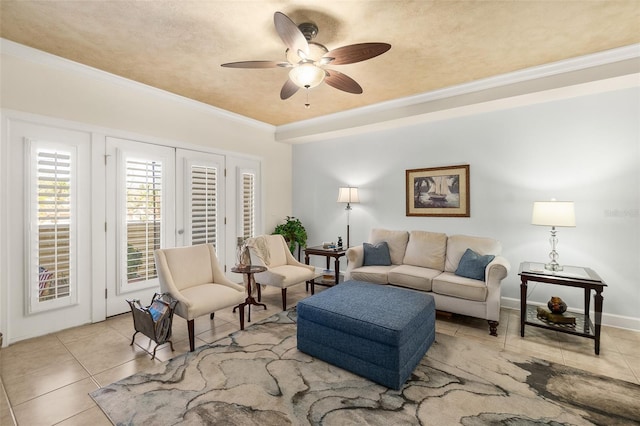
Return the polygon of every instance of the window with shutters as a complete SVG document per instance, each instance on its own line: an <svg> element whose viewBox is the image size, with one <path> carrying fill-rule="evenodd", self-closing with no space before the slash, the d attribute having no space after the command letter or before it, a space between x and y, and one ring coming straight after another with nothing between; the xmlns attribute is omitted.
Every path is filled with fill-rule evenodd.
<svg viewBox="0 0 640 426"><path fill-rule="evenodd" d="M126 267L127 282L132 283L149 280L157 277L154 258L154 250L160 247L161 238L162 186L162 162L128 158L126 162L126 238L127 244Z"/></svg>
<svg viewBox="0 0 640 426"><path fill-rule="evenodd" d="M256 178L255 173L249 172L241 172L242 195L242 236L244 239L256 236L255 235L256 221Z"/></svg>
<svg viewBox="0 0 640 426"><path fill-rule="evenodd" d="M196 165L192 165L190 170L191 182L191 245L208 243L213 244L217 249L217 214L218 202L217 195L218 171L216 167L212 167Z"/></svg>
<svg viewBox="0 0 640 426"><path fill-rule="evenodd" d="M31 222L29 268L29 311L34 312L74 304L77 298L76 281L76 235L77 231L76 202L77 185L76 178L76 147L38 141L30 141L29 213Z"/></svg>

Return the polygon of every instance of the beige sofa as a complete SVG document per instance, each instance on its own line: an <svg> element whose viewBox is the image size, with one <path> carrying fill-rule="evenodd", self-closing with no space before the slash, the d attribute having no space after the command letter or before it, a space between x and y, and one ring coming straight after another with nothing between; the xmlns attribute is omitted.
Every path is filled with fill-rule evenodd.
<svg viewBox="0 0 640 426"><path fill-rule="evenodd" d="M346 253L348 264L345 274L345 281L350 279L380 284L389 284L429 292L433 295L438 310L485 319L488 321L491 335L497 335L497 327L499 323L501 295L500 290L501 281L506 277L510 269L510 263L501 255L501 243L495 239L460 235L454 235L416 230L412 232L380 229L372 229L367 243L376 244L384 241L388 244L391 264L387 266L377 265L363 266L365 254L362 245L349 248ZM457 275L458 265L467 248L480 255L496 255L484 271L484 281Z"/></svg>

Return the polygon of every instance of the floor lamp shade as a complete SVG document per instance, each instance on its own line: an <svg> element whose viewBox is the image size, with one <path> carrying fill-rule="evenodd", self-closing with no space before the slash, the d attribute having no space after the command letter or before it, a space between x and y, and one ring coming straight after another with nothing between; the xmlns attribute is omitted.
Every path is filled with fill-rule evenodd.
<svg viewBox="0 0 640 426"><path fill-rule="evenodd" d="M358 188L354 187L340 187L337 202L340 203L347 203L345 209L347 212L347 248L350 247L350 235L349 218L349 214L351 209L351 203L359 203Z"/></svg>
<svg viewBox="0 0 640 426"><path fill-rule="evenodd" d="M551 226L551 233L550 242L553 250L549 253L550 262L544 266L545 268L552 271L559 271L564 268L558 264L558 254L556 250L558 240L556 234L556 227L576 227L574 202L560 201L546 201L544 202L534 202L532 217L532 224L542 226Z"/></svg>
<svg viewBox="0 0 640 426"><path fill-rule="evenodd" d="M358 188L354 187L340 187L337 202L342 203L347 203L349 208L351 203L359 203Z"/></svg>

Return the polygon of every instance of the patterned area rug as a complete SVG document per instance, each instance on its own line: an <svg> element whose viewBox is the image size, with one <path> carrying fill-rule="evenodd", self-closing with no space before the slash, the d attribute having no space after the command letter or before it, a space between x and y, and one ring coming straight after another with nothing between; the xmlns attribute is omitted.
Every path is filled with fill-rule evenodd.
<svg viewBox="0 0 640 426"><path fill-rule="evenodd" d="M495 351L464 339L438 334L435 342L401 391L394 391L299 352L296 348L296 313L293 309L273 316L218 341L95 391L90 394L115 425L135 425L343 425L348 424L387 425L589 425L640 424L640 386L520 355Z"/></svg>

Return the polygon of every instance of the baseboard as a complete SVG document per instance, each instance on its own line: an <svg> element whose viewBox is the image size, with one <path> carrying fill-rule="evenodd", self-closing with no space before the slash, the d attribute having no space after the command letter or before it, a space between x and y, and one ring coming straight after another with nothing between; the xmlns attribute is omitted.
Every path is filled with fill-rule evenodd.
<svg viewBox="0 0 640 426"><path fill-rule="evenodd" d="M623 316L611 314L603 313L602 318L602 325L619 328L632 330L636 331L640 331L640 318ZM501 307L511 309L520 310L520 299L501 297ZM570 311L583 313L584 309L580 309L569 307L568 310ZM528 302L529 304L543 306L544 306L544 303Z"/></svg>

